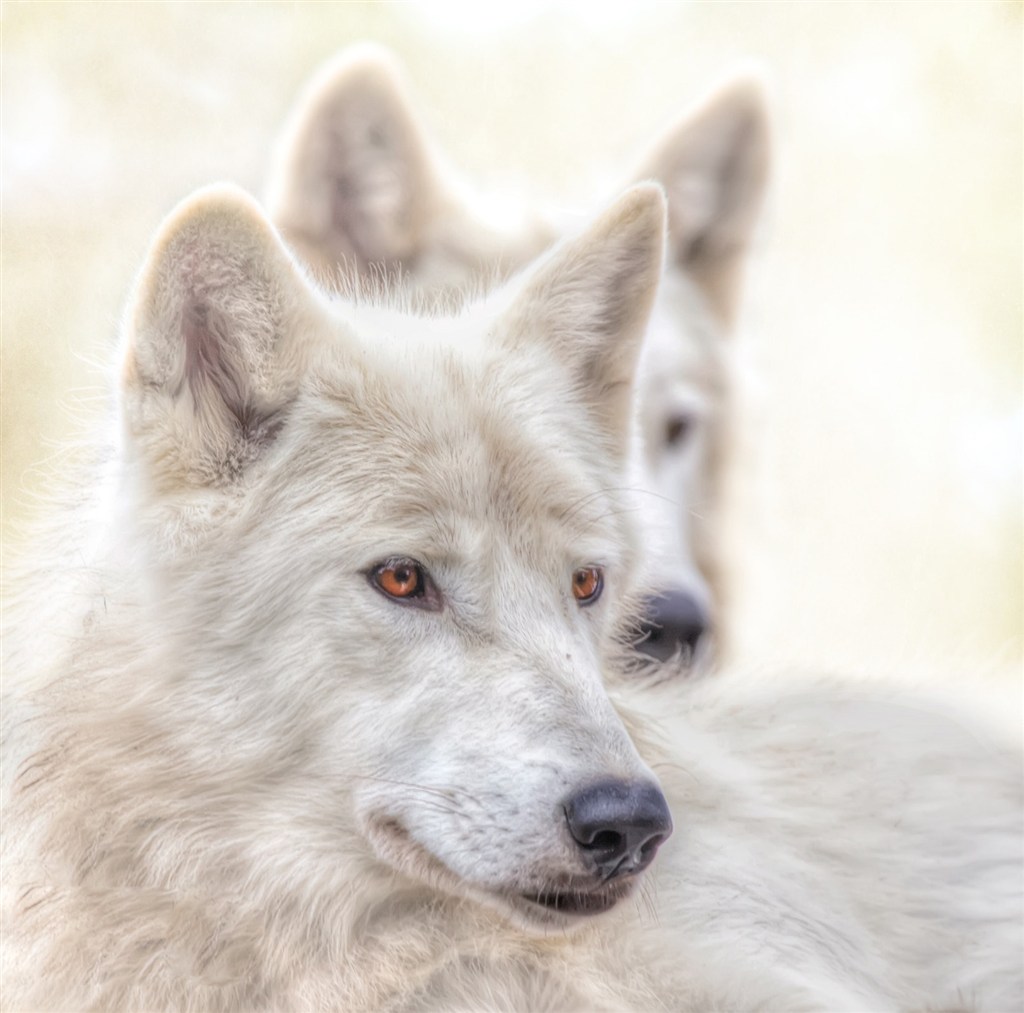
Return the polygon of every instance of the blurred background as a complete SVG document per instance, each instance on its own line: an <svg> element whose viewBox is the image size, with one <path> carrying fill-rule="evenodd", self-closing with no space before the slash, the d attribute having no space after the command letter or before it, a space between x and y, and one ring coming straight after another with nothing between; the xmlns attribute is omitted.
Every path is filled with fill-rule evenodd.
<svg viewBox="0 0 1024 1013"><path fill-rule="evenodd" d="M16 547L44 477L61 465L61 447L102 419L119 314L150 237L169 207L195 187L226 177L261 195L275 138L296 93L321 61L355 40L372 39L391 47L403 61L437 142L481 189L525 190L571 207L583 204L648 148L656 133L737 60L760 60L772 84L778 142L774 184L751 270L739 337L750 373L751 479L739 529L741 658L750 663L794 662L834 670L976 680L1020 705L1022 626L1022 11L1020 3L862 4L804 3L468 3L2 3L2 424L3 536Z"/></svg>

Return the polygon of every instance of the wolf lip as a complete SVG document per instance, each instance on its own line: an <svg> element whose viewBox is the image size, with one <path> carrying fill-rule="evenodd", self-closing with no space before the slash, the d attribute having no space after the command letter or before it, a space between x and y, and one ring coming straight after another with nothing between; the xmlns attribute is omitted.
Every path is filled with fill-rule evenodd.
<svg viewBox="0 0 1024 1013"><path fill-rule="evenodd" d="M631 892L640 876L628 876L608 884L517 893L484 890L483 896L488 895L526 916L528 925L539 920L543 923L558 922L557 916L583 918L607 912ZM443 862L417 843L401 823L391 818L371 822L379 853L389 865L437 885L446 884L450 890L460 878L445 866Z"/></svg>
<svg viewBox="0 0 1024 1013"><path fill-rule="evenodd" d="M600 914L610 910L631 891L635 881L618 881L615 885L589 890L549 891L537 893L524 893L519 895L528 902L561 914L584 916Z"/></svg>

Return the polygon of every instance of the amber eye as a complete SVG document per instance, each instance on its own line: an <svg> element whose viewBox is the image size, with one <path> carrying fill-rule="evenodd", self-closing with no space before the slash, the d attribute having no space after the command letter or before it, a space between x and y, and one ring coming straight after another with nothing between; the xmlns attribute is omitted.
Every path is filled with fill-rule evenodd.
<svg viewBox="0 0 1024 1013"><path fill-rule="evenodd" d="M378 588L390 597L398 599L407 599L423 596L426 585L426 578L422 567L411 559L395 559L378 565L371 573L371 579Z"/></svg>
<svg viewBox="0 0 1024 1013"><path fill-rule="evenodd" d="M440 590L425 567L414 559L407 557L392 557L375 565L364 573L371 585L390 600L402 605L430 612L442 612L444 607L444 598Z"/></svg>
<svg viewBox="0 0 1024 1013"><path fill-rule="evenodd" d="M586 605L596 601L603 589L603 571L598 567L583 567L573 573L572 583L573 593L575 598L579 604Z"/></svg>

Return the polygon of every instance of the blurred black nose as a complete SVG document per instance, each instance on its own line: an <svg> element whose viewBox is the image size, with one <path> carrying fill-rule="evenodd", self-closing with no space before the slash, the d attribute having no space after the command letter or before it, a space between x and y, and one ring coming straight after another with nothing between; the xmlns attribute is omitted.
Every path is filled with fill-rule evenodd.
<svg viewBox="0 0 1024 1013"><path fill-rule="evenodd" d="M593 785L570 797L564 807L570 832L588 862L592 863L605 879L638 872L650 864L660 846L672 832L672 822L666 800L657 786L651 783L608 780Z"/></svg>
<svg viewBox="0 0 1024 1013"><path fill-rule="evenodd" d="M684 658L693 658L699 642L708 630L709 624L707 615L695 599L688 593L678 590L671 590L647 599L639 628L640 636L635 645L637 650L662 661L672 658L677 652L681 652Z"/></svg>

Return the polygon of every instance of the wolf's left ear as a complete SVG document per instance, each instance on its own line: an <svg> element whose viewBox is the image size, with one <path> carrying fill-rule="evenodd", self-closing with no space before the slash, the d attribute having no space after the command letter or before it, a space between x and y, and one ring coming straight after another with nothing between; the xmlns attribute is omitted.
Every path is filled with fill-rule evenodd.
<svg viewBox="0 0 1024 1013"><path fill-rule="evenodd" d="M256 203L239 189L224 185L207 188L185 200L166 220L143 267L125 323L126 348L122 376L121 405L127 440L126 451L145 464L150 477L162 488L221 486L240 476L275 438L304 372L318 302Z"/></svg>
<svg viewBox="0 0 1024 1013"><path fill-rule="evenodd" d="M744 259L759 217L770 168L771 135L765 87L757 74L738 74L712 91L665 134L632 178L657 180L665 186L669 204L669 246L676 263L691 274L703 289L712 307L728 326L734 321Z"/></svg>
<svg viewBox="0 0 1024 1013"><path fill-rule="evenodd" d="M560 243L531 268L516 290L500 326L505 345L531 353L540 345L571 371L574 389L599 422L608 449L621 457L628 445L634 381L639 352L661 275L665 241L665 197L659 185L648 183L632 187L580 236Z"/></svg>

